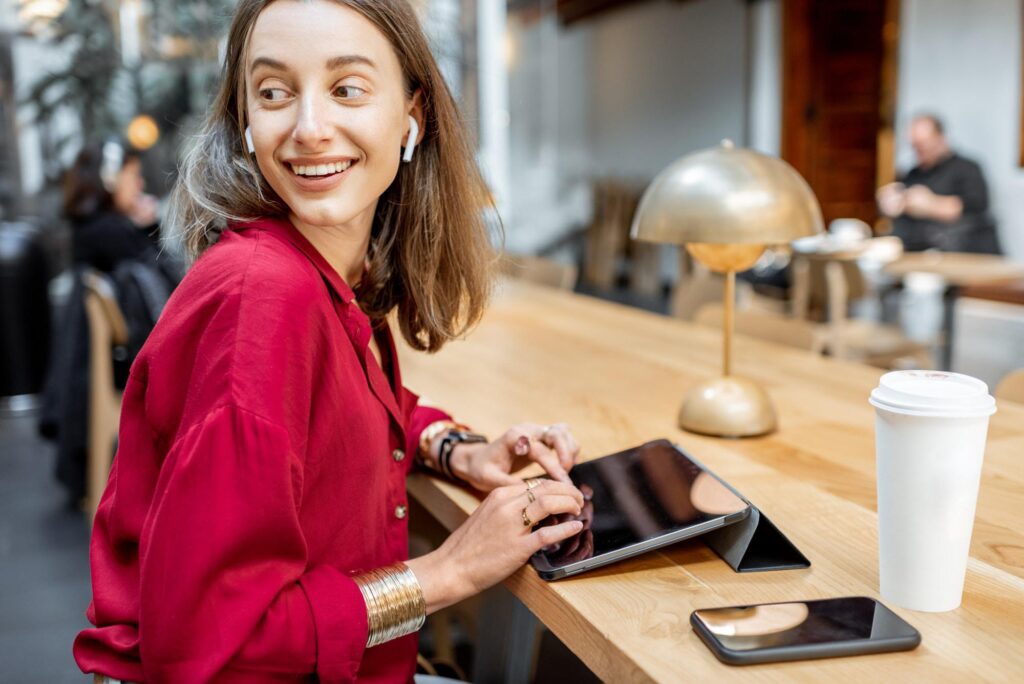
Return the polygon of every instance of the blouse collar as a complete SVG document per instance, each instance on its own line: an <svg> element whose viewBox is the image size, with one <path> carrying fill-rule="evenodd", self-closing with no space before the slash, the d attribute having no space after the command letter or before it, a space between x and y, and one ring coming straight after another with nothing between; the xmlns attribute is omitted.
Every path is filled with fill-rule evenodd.
<svg viewBox="0 0 1024 684"><path fill-rule="evenodd" d="M276 217L264 217L255 220L243 222L232 222L229 227L236 232L251 229L258 229L273 233L286 239L299 248L316 267L330 286L345 304L354 303L355 297L353 290L312 244L302 234L288 219Z"/></svg>

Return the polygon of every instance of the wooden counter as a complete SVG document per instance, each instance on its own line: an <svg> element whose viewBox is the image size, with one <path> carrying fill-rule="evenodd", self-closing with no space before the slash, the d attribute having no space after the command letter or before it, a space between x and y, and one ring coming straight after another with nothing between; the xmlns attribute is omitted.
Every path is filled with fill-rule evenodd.
<svg viewBox="0 0 1024 684"><path fill-rule="evenodd" d="M738 575L699 541L688 542L554 584L542 581L529 566L518 571L505 584L600 677L608 682L755 681L1010 681L1024 672L1024 406L1006 405L992 418L963 606L951 613L929 614L893 608L922 632L923 644L914 652L736 668L719 663L693 632L688 622L691 611L701 607L857 595L878 596L873 410L866 400L882 371L739 337L734 352L735 372L761 382L775 399L781 430L764 438L724 441L687 434L674 427L682 395L697 382L720 373L721 351L718 331L576 295L519 283L504 283L484 321L469 337L432 356L401 350L405 383L484 433L497 434L517 421L569 422L589 459L663 436L678 442L757 504L812 561L811 569ZM449 528L461 523L476 504L473 494L428 476L414 475L409 482L411 493Z"/></svg>

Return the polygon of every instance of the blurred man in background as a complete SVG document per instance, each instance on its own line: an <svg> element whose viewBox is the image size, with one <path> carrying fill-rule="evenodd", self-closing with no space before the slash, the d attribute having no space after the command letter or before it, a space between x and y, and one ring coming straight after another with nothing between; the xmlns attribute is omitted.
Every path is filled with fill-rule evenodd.
<svg viewBox="0 0 1024 684"><path fill-rule="evenodd" d="M898 181L879 188L876 197L882 213L892 219L894 234L901 238L907 251L919 251L930 249L965 252L1001 253L994 223L989 213L989 201L987 185L978 164L957 154L949 147L942 122L935 115L925 114L914 118L910 125L909 136L918 164Z"/></svg>

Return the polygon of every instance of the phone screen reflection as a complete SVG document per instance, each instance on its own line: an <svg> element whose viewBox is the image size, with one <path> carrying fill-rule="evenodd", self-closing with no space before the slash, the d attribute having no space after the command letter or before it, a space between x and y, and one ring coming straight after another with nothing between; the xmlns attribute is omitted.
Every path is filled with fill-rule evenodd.
<svg viewBox="0 0 1024 684"><path fill-rule="evenodd" d="M891 638L903 635L906 625L885 608L869 598L853 597L841 599L784 603L696 611L696 616L725 648L740 651L842 641Z"/></svg>

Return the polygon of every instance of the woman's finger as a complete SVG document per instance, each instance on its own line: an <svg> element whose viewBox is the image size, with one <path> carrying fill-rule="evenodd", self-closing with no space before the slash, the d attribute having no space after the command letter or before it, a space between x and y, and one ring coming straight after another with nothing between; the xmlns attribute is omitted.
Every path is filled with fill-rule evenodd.
<svg viewBox="0 0 1024 684"><path fill-rule="evenodd" d="M540 527L529 535L531 542L531 553L535 552L546 546L558 543L578 533L582 530L582 523L578 521L571 521L554 525Z"/></svg>
<svg viewBox="0 0 1024 684"><path fill-rule="evenodd" d="M471 480L471 484L481 491L488 491L522 484L522 480L506 472L498 465L492 462L488 462L483 465Z"/></svg>
<svg viewBox="0 0 1024 684"><path fill-rule="evenodd" d="M537 497L551 495L563 495L572 497L577 503L578 507L582 508L585 502L585 496L579 489L572 484L554 480L547 479L542 481L533 488L533 492Z"/></svg>
<svg viewBox="0 0 1024 684"><path fill-rule="evenodd" d="M537 440L531 442L529 454L530 459L540 464L551 477L563 482L570 482L567 470L563 466L556 452L546 445Z"/></svg>
<svg viewBox="0 0 1024 684"><path fill-rule="evenodd" d="M552 448L555 452L561 466L567 471L572 468L575 459L570 435L563 429L556 426L549 429L544 439L544 443Z"/></svg>
<svg viewBox="0 0 1024 684"><path fill-rule="evenodd" d="M525 510L526 517L522 521L524 527L531 527L541 522L548 517L562 513L568 513L577 516L581 510L579 505L574 497L560 494L539 496L533 501L528 501L525 496L522 501L525 505L519 508L519 516Z"/></svg>

